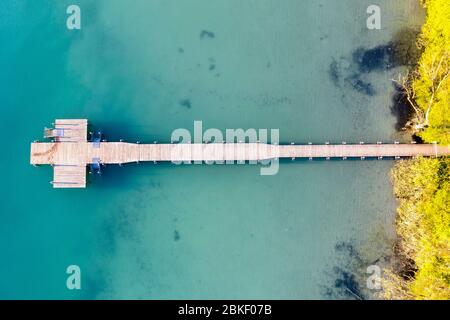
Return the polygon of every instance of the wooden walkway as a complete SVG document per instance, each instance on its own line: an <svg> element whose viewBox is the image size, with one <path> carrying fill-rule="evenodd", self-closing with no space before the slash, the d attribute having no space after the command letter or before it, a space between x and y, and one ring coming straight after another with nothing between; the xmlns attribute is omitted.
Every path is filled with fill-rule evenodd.
<svg viewBox="0 0 450 320"><path fill-rule="evenodd" d="M205 144L138 144L122 142L103 142L97 143L87 142L87 120L56 120L54 130L65 129L54 132L49 136L46 128L47 137L53 138L55 142L45 143L35 142L31 144L31 151L30 162L34 165L54 165L53 187L58 188L82 188L86 186L86 165L99 162L103 164L120 164L150 161L154 162L169 161L176 163L188 163L196 161L213 162L221 163L226 162L255 162L272 159L291 158L305 158L309 159L322 158L328 159L335 158L345 159L350 158L397 158L424 156L429 157L450 156L450 147L433 144L359 144L319 145L271 145L259 143Z"/></svg>

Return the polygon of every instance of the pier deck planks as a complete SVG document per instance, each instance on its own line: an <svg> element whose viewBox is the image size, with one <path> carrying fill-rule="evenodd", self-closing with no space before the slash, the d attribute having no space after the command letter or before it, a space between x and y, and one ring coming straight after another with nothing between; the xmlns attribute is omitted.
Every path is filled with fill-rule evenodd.
<svg viewBox="0 0 450 320"><path fill-rule="evenodd" d="M103 164L120 164L136 162L153 161L252 161L264 160L276 158L329 158L392 157L412 157L421 156L430 157L450 155L450 147L431 144L398 144L332 145L272 145L252 143L240 144L138 144L119 142L101 142L100 147L95 148L92 142L64 143L31 143L31 164L76 165L85 165L93 163L93 158L99 158Z"/></svg>
<svg viewBox="0 0 450 320"><path fill-rule="evenodd" d="M442 146L435 144L370 144L280 145L272 145L260 143L241 143L183 144L143 144L120 142L105 142L95 143L87 141L87 129L88 121L84 119L67 120L59 119L55 121L54 130L62 134L49 143L33 142L31 146L30 163L34 165L44 165L49 164L54 166L54 176L53 187L58 188L84 188L86 184L86 166L99 160L103 164L123 164L127 163L151 161L157 162L164 161L192 163L201 161L210 162L239 162L248 161L252 162L282 158L398 158L422 156L427 157L450 156L450 146Z"/></svg>

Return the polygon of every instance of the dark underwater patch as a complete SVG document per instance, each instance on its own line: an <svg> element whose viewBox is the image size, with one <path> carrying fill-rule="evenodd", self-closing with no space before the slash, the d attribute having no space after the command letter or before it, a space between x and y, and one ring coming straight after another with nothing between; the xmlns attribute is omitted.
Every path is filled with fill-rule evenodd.
<svg viewBox="0 0 450 320"><path fill-rule="evenodd" d="M191 109L192 105L190 99L182 99L184 100L180 100L179 104L184 107L188 109Z"/></svg>
<svg viewBox="0 0 450 320"><path fill-rule="evenodd" d="M339 68L337 60L333 58L333 60L329 67L328 73L331 80L335 86L339 86L340 79L340 75Z"/></svg>
<svg viewBox="0 0 450 320"><path fill-rule="evenodd" d="M362 288L360 276L358 274L360 268L365 265L365 263L359 253L351 242L340 242L335 245L335 249L339 254L341 261L339 265L332 267L332 273L334 280L332 284L325 291L326 296L333 299L352 299L361 300L366 298Z"/></svg>
<svg viewBox="0 0 450 320"><path fill-rule="evenodd" d="M342 296L353 299L364 299L359 287L359 285L356 279L355 275L343 269L335 266L333 270L337 276L334 283L334 287L340 292Z"/></svg>
<svg viewBox="0 0 450 320"><path fill-rule="evenodd" d="M393 59L393 50L391 44L387 44L368 49L359 48L353 52L353 62L357 65L360 72L365 73L376 71L381 71L390 69L394 66Z"/></svg>
<svg viewBox="0 0 450 320"><path fill-rule="evenodd" d="M180 239L180 235L178 230L175 230L174 233L174 241L179 241Z"/></svg>
<svg viewBox="0 0 450 320"><path fill-rule="evenodd" d="M358 74L355 74L351 76L346 78L345 81L355 90L363 94L370 96L372 96L376 94L376 92L371 83L362 80Z"/></svg>
<svg viewBox="0 0 450 320"><path fill-rule="evenodd" d="M416 66L419 60L422 53L422 48L417 44L417 40L420 30L417 30L409 28L404 28L397 32L394 36L391 42L392 48L392 53L394 66L408 66L412 67Z"/></svg>
<svg viewBox="0 0 450 320"><path fill-rule="evenodd" d="M335 245L335 250L353 260L359 264L362 264L363 262L362 258L361 258L359 253L351 242L340 242Z"/></svg>
<svg viewBox="0 0 450 320"><path fill-rule="evenodd" d="M212 39L215 38L215 33L207 30L202 30L200 34L200 39L208 38Z"/></svg>
<svg viewBox="0 0 450 320"><path fill-rule="evenodd" d="M403 129L408 126L410 119L414 116L415 112L413 108L408 101L406 94L403 89L398 84L394 83L395 91L392 98L391 112L396 118L396 123L395 127L398 131Z"/></svg>
<svg viewBox="0 0 450 320"><path fill-rule="evenodd" d="M341 62L334 58L332 58L332 61L329 66L328 71L328 75L330 80L335 86L339 88L344 85L349 86L354 90L362 94L369 96L373 96L376 94L376 90L370 82L363 80L362 76L364 73L359 71L359 67L355 67L355 65L347 62L345 59L341 58ZM342 74L343 72L341 64L343 61L346 65L348 63L348 67L347 65L344 70L346 74L351 74L346 76Z"/></svg>
<svg viewBox="0 0 450 320"><path fill-rule="evenodd" d="M421 49L417 46L416 39L418 34L417 30L405 28L399 31L388 43L371 48L364 48L360 47L353 51L352 56L348 59L342 58L339 60L333 58L328 70L329 79L335 86L340 87L343 85L343 81L352 88L358 92L371 97L377 93L373 85L365 79L365 75L374 72L381 72L402 66L408 66L412 67L417 64L421 54ZM405 103L399 103L399 94L394 99L393 111L399 116L401 120L405 118L410 111L409 108L400 111L399 107ZM405 121L399 121L400 127Z"/></svg>
<svg viewBox="0 0 450 320"><path fill-rule="evenodd" d="M421 55L421 51L416 42L416 40L419 32L413 29L405 28L395 34L391 41L386 44L367 49L365 48L359 48L354 51L353 56L353 60L356 64L361 72L366 73L374 71L380 71L387 70L401 66L412 66L416 65Z"/></svg>

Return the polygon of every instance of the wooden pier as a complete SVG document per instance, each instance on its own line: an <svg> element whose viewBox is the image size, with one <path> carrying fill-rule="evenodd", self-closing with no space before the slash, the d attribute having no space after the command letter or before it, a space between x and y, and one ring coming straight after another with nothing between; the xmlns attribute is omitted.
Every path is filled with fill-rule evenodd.
<svg viewBox="0 0 450 320"><path fill-rule="evenodd" d="M223 163L252 161L256 162L265 160L287 158L293 159L300 158L306 158L310 159L321 158L329 159L334 158L346 159L351 158L393 158L397 159L401 158L422 156L429 157L450 156L450 146L442 146L435 144L343 144L335 145L331 144L319 145L272 145L260 143L164 144L146 144L119 142L87 142L87 119L78 120L56 120L53 129L45 129L45 137L53 139L53 142L32 142L30 161L32 165L50 165L54 166L53 188L86 188L86 167L91 164L119 164L143 162L149 161L154 162L168 161L176 163L205 162Z"/></svg>

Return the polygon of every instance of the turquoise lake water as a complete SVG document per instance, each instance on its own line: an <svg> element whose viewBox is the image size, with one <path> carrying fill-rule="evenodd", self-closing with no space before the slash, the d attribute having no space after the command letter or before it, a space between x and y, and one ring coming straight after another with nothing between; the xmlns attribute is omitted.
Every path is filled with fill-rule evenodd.
<svg viewBox="0 0 450 320"><path fill-rule="evenodd" d="M35 168L29 165L29 143L42 137L42 130L57 118L87 118L93 127L103 130L109 140L169 141L175 128L192 128L194 120L202 120L204 128L279 128L281 142L316 143L333 142L392 141L398 137L394 128L396 120L390 109L393 89L390 80L399 72L398 68L361 73L353 57L356 50L385 44L403 27L420 25L422 17L415 0L401 1L378 0L383 9L382 30L370 31L366 28L366 10L372 0L281 0L241 0L29 1L2 0L0 5L0 113L3 149L0 164L2 175L0 213L0 298L80 299L109 298L166 298L315 299L328 298L336 280L334 268L343 262L335 245L342 242L369 243L376 230L388 230L392 226L395 204L388 175L393 161L285 161L276 176L259 176L259 166L226 166L151 164L106 167L102 176L91 177L86 190L55 190L51 189L52 169L48 167ZM66 288L66 267L73 264L81 267L83 289L71 291ZM82 10L82 30L66 29L66 7L76 3ZM381 250L374 241L370 250Z"/></svg>

